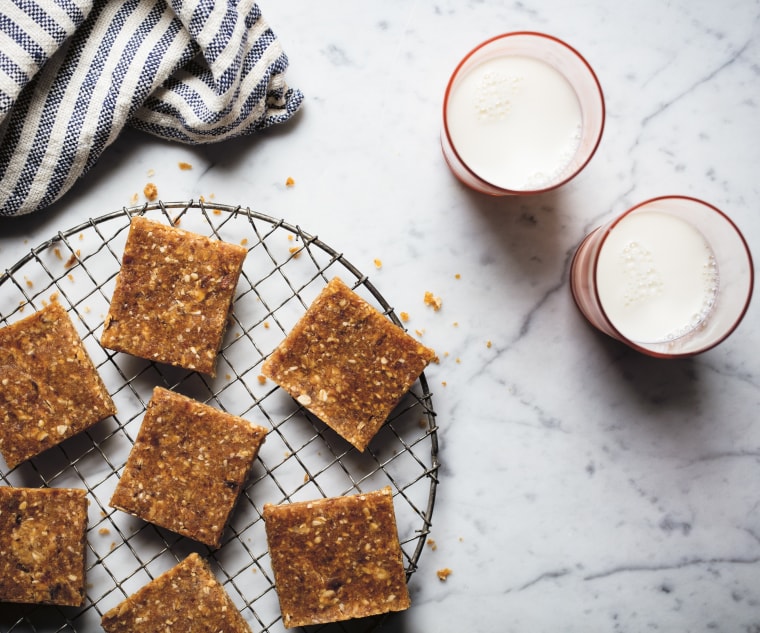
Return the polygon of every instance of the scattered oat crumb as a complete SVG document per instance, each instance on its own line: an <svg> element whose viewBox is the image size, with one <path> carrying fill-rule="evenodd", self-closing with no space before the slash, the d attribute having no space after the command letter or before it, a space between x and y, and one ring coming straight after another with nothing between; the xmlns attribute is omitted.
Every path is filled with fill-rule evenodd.
<svg viewBox="0 0 760 633"><path fill-rule="evenodd" d="M60 249L56 247L56 248L53 249L53 251L57 259L61 260L63 259Z"/></svg>
<svg viewBox="0 0 760 633"><path fill-rule="evenodd" d="M263 324L263 325L265 329L269 329L270 327L270 325L268 321L265 321Z"/></svg>
<svg viewBox="0 0 760 633"><path fill-rule="evenodd" d="M294 259L299 257L300 253L300 247L294 246L295 247L291 247L287 250L292 254Z"/></svg>
<svg viewBox="0 0 760 633"><path fill-rule="evenodd" d="M248 238L244 238L240 241L240 245L245 246L248 244Z"/></svg>
<svg viewBox="0 0 760 633"><path fill-rule="evenodd" d="M50 301L57 301L59 298L59 293L57 292L53 292L50 296Z"/></svg>
<svg viewBox="0 0 760 633"><path fill-rule="evenodd" d="M291 177L287 177L285 184L288 187L293 187L295 184L295 180Z"/></svg>
<svg viewBox="0 0 760 633"><path fill-rule="evenodd" d="M446 381L442 381L441 383L443 387L447 387L447 383Z"/></svg>
<svg viewBox="0 0 760 633"><path fill-rule="evenodd" d="M486 343L486 347L490 349L492 347L492 343L491 340L488 340Z"/></svg>
<svg viewBox="0 0 760 633"><path fill-rule="evenodd" d="M428 424L426 419L424 418L420 418L420 419L418 422L418 426L421 428L427 428Z"/></svg>
<svg viewBox="0 0 760 633"><path fill-rule="evenodd" d="M457 364L461 364L461 359L457 357L455 360L455 361Z"/></svg>
<svg viewBox="0 0 760 633"><path fill-rule="evenodd" d="M288 234L287 237L288 241L292 241L294 240L294 236L292 234Z"/></svg>
<svg viewBox="0 0 760 633"><path fill-rule="evenodd" d="M110 534L110 530L106 527L103 527L98 530L98 532L99 534L104 536Z"/></svg>
<svg viewBox="0 0 760 633"><path fill-rule="evenodd" d="M74 283L75 279L73 274L69 273L67 276L70 282Z"/></svg>
<svg viewBox="0 0 760 633"><path fill-rule="evenodd" d="M458 327L459 325L458 321L454 321L456 322L453 322L453 327Z"/></svg>
<svg viewBox="0 0 760 633"><path fill-rule="evenodd" d="M461 274L457 273L455 275L455 279L459 280L460 278L461 280Z"/></svg>
<svg viewBox="0 0 760 633"><path fill-rule="evenodd" d="M376 268L379 269L382 267L382 262L379 258L375 258L373 261Z"/></svg>
<svg viewBox="0 0 760 633"><path fill-rule="evenodd" d="M189 163L180 161L178 164L179 169L182 170L192 170L193 166Z"/></svg>
<svg viewBox="0 0 760 633"><path fill-rule="evenodd" d="M116 543L115 542L111 542L110 547L111 550L115 549L116 545Z"/></svg>
<svg viewBox="0 0 760 633"><path fill-rule="evenodd" d="M34 285L32 282L32 280L26 277L23 278L26 280L26 285L30 288Z"/></svg>
<svg viewBox="0 0 760 633"><path fill-rule="evenodd" d="M155 200L158 196L158 192L157 188L155 184L150 182L145 185L143 192L146 198L151 201Z"/></svg>
<svg viewBox="0 0 760 633"><path fill-rule="evenodd" d="M416 333L418 337L422 337L424 333L424 330L420 329L416 329L415 332Z"/></svg>
<svg viewBox="0 0 760 633"><path fill-rule="evenodd" d="M73 253L65 263L64 266L65 268L69 268L75 264L77 260L77 259L81 254L81 252L82 251L78 250Z"/></svg>
<svg viewBox="0 0 760 633"><path fill-rule="evenodd" d="M179 226L181 222L181 218L178 216L172 221L172 225L176 227L178 227Z"/></svg>
<svg viewBox="0 0 760 633"><path fill-rule="evenodd" d="M266 376L265 376L261 374L257 377L259 384L265 384L267 380Z"/></svg>
<svg viewBox="0 0 760 633"><path fill-rule="evenodd" d="M78 235L80 241L84 239L84 234L82 233L80 233L79 236Z"/></svg>
<svg viewBox="0 0 760 633"><path fill-rule="evenodd" d="M424 295L424 301L425 305L431 307L436 311L440 310L442 305L442 301L440 297L435 296L432 292L426 291Z"/></svg>
<svg viewBox="0 0 760 633"><path fill-rule="evenodd" d="M155 170L153 169L149 169L146 174L148 176L146 177L152 178L155 174Z"/></svg>
<svg viewBox="0 0 760 633"><path fill-rule="evenodd" d="M444 569L440 569L436 572L438 577L440 581L446 581L449 575L451 575L452 571L450 568L442 568Z"/></svg>
<svg viewBox="0 0 760 633"><path fill-rule="evenodd" d="M426 543L430 548L430 549L434 551L437 550L437 545L434 539L430 538L429 537Z"/></svg>
<svg viewBox="0 0 760 633"><path fill-rule="evenodd" d="M308 483L309 479L309 474L307 473L304 474L304 480L303 478L304 483Z"/></svg>
<svg viewBox="0 0 760 633"><path fill-rule="evenodd" d="M137 204L137 203L139 199L139 194L137 193L133 193L130 199L130 203L133 205Z"/></svg>
<svg viewBox="0 0 760 633"><path fill-rule="evenodd" d="M257 573L257 569L254 565L254 567L252 567L252 573Z"/></svg>
<svg viewBox="0 0 760 633"><path fill-rule="evenodd" d="M402 311L399 316L400 316L401 321L406 323L407 322L409 321L410 317L408 313L404 311Z"/></svg>
<svg viewBox="0 0 760 633"><path fill-rule="evenodd" d="M220 209L213 209L212 212L213 214L218 216L222 213Z"/></svg>

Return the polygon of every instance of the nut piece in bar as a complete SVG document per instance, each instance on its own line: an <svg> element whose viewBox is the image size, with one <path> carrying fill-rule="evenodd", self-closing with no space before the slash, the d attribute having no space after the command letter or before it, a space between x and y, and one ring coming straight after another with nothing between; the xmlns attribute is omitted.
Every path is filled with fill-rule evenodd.
<svg viewBox="0 0 760 633"><path fill-rule="evenodd" d="M11 468L74 435L116 412L114 404L67 312L58 302L53 301L37 312L0 330L0 450L7 464Z"/></svg>
<svg viewBox="0 0 760 633"><path fill-rule="evenodd" d="M360 451L364 451L399 401L435 356L435 352L421 344L379 312L335 276L326 286L284 340L262 364L262 374L273 380L299 402Z"/></svg>
<svg viewBox="0 0 760 633"><path fill-rule="evenodd" d="M86 491L82 489L56 488L24 488L0 487L0 601L5 602L52 604L70 606L82 606L85 593L85 551L87 522L88 518Z"/></svg>
<svg viewBox="0 0 760 633"><path fill-rule="evenodd" d="M139 631L161 632L168 631L187 633L252 633L250 628L223 587L218 581L206 562L195 552L190 554L181 562L144 586L102 616L101 624L106 633L133 633Z"/></svg>
<svg viewBox="0 0 760 633"><path fill-rule="evenodd" d="M284 624L288 628L346 620L407 609L410 605L390 486L365 494L278 505L265 504L263 514L277 593Z"/></svg>
<svg viewBox="0 0 760 633"><path fill-rule="evenodd" d="M222 342L231 305L247 250L241 246L213 239L136 215L131 222L120 269L101 338L103 347L151 360L214 375L217 354Z"/></svg>
<svg viewBox="0 0 760 633"><path fill-rule="evenodd" d="M124 469L110 501L110 506L213 547L219 547L226 523L233 509L266 434L266 429L252 424L246 420L160 387L156 386Z"/></svg>

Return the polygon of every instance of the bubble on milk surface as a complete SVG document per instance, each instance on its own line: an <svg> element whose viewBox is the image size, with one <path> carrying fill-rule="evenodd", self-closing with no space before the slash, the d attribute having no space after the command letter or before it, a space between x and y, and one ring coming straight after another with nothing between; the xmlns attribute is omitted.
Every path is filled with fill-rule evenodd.
<svg viewBox="0 0 760 633"><path fill-rule="evenodd" d="M517 92L522 81L521 77L508 75L492 70L484 73L481 78L475 96L475 107L479 120L492 121L500 120L508 114L512 107L511 96Z"/></svg>

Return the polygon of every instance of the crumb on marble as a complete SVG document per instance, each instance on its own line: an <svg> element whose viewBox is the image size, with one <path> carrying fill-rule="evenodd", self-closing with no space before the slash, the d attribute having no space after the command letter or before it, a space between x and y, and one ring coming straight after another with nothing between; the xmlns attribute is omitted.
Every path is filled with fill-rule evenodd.
<svg viewBox="0 0 760 633"><path fill-rule="evenodd" d="M148 200L152 201L156 200L158 196L158 192L157 188L155 184L149 181L145 186L143 191L144 195Z"/></svg>
<svg viewBox="0 0 760 633"><path fill-rule="evenodd" d="M409 321L410 317L409 313L404 311L401 311L399 315L401 320L401 321L405 323Z"/></svg>
<svg viewBox="0 0 760 633"><path fill-rule="evenodd" d="M187 162L180 161L178 164L179 169L185 171L192 170L193 168L192 164L191 164Z"/></svg>
<svg viewBox="0 0 760 633"><path fill-rule="evenodd" d="M292 177L288 176L285 183L286 187L292 187L295 185L295 181Z"/></svg>
<svg viewBox="0 0 760 633"><path fill-rule="evenodd" d="M451 569L449 568L441 568L443 569L439 569L436 573L440 581L444 582L453 573Z"/></svg>
<svg viewBox="0 0 760 633"><path fill-rule="evenodd" d="M428 538L426 543L429 548L433 551L437 551L437 544L434 539L430 538Z"/></svg>
<svg viewBox="0 0 760 633"><path fill-rule="evenodd" d="M424 302L428 307L432 307L436 311L440 310L442 306L442 301L440 297L436 296L430 291L426 291L424 295Z"/></svg>
<svg viewBox="0 0 760 633"><path fill-rule="evenodd" d="M382 262L379 258L375 258L373 261L374 264L377 269L378 269L382 268Z"/></svg>

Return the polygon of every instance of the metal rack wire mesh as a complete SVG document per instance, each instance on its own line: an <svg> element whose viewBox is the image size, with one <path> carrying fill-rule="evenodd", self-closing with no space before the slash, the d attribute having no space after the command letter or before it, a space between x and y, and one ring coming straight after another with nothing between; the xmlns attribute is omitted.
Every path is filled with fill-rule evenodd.
<svg viewBox="0 0 760 633"><path fill-rule="evenodd" d="M438 448L436 418L424 373L363 454L357 451L260 374L257 368L291 328L330 278L337 275L396 324L402 326L394 311L367 278L338 253L315 236L285 222L244 208L200 202L154 203L113 212L60 233L35 248L0 277L0 327L16 322L55 297L70 313L86 347L117 405L118 413L11 470L0 457L0 482L9 486L85 487L90 501L87 546L87 597L82 608L0 604L0 631L21 632L98 631L102 614L193 551L203 555L254 631L283 631L261 514L264 503L278 503L365 492L388 485L392 487L407 580L414 574L430 528L437 486ZM103 349L99 342L132 214L142 214L202 234L245 245L249 250L235 297L231 319L217 362L217 376L213 378ZM218 549L210 548L111 508L108 503L138 430L147 403L155 385L161 385L269 428L268 435ZM321 631L376 631L384 617L312 628Z"/></svg>

